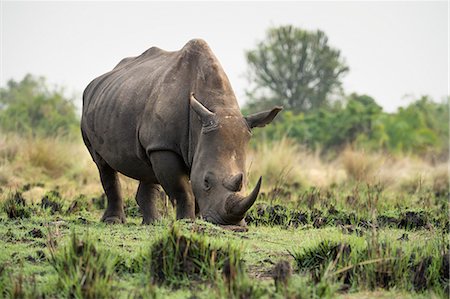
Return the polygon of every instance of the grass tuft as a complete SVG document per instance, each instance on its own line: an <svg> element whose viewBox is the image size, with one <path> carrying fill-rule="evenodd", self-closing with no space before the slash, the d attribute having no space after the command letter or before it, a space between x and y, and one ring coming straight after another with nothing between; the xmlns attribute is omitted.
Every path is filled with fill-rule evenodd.
<svg viewBox="0 0 450 299"><path fill-rule="evenodd" d="M282 260L277 263L274 267L273 271L272 276L273 277L276 289L277 292L281 292L281 291L286 289L288 285L292 275L292 269L290 263L286 260Z"/></svg>
<svg viewBox="0 0 450 299"><path fill-rule="evenodd" d="M366 243L356 242L352 243L323 240L315 246L303 249L292 254L297 264L299 271L311 273L314 281L319 282L325 279L329 279L342 282L346 285L361 289L365 288L371 290L378 288L390 289L395 288L413 291L433 290L439 294L443 294L448 283L448 276L445 272L448 249L437 239L429 244L402 246L405 241L389 242L378 239L378 237L371 235Z"/></svg>
<svg viewBox="0 0 450 299"><path fill-rule="evenodd" d="M87 197L83 194L80 194L74 199L68 208L66 212L68 214L70 214L82 211L87 211L92 204L92 203L88 201Z"/></svg>
<svg viewBox="0 0 450 299"><path fill-rule="evenodd" d="M243 268L241 260L239 248L231 243L213 243L206 236L192 232L187 233L183 232L179 224L175 223L162 238L153 245L151 249L151 274L154 280L159 283L165 283L171 285L179 285L185 283L192 283L192 281L199 281L206 280L213 281L216 279L218 272L224 268L225 263L237 271Z"/></svg>
<svg viewBox="0 0 450 299"><path fill-rule="evenodd" d="M7 198L3 203L2 208L3 210L7 215L9 219L28 218L32 215L31 214L30 207L27 206L25 200L22 195L23 194L19 191L15 191L17 192L10 194Z"/></svg>
<svg viewBox="0 0 450 299"><path fill-rule="evenodd" d="M43 209L47 209L49 210L51 214L60 213L62 212L63 206L65 201L61 196L59 192L55 190L51 190L45 194L41 200L41 206Z"/></svg>
<svg viewBox="0 0 450 299"><path fill-rule="evenodd" d="M49 261L58 274L58 280L57 287L61 293L61 297L70 298L114 298L114 291L111 286L114 275L114 269L116 262L115 257L107 251L96 248L94 240L90 239L87 235L81 239L73 231L71 237L71 242L62 248L56 249L53 242L49 242L49 248L51 257Z"/></svg>

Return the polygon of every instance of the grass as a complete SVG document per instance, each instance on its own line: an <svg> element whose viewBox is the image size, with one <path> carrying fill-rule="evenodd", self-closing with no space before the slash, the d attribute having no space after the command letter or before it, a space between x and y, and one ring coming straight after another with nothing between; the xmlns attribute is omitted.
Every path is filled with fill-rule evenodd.
<svg viewBox="0 0 450 299"><path fill-rule="evenodd" d="M433 238L425 243L419 242L404 247L403 240L393 241L386 237L385 239L369 235L367 239L357 238L339 241L325 239L312 247L302 249L293 253L299 271L308 271L317 282L325 278L341 281L349 288L364 288L372 290L379 288L388 289L392 288L403 289L415 292L429 288L438 294L445 295L445 289L449 282L448 273L448 247L440 237Z"/></svg>
<svg viewBox="0 0 450 299"><path fill-rule="evenodd" d="M109 251L104 250L100 251L95 244L96 242L87 235L80 239L75 233L71 233L70 243L61 248L57 248L55 240L51 236L49 242L49 247L50 257L49 262L55 270L58 276L56 288L62 297L71 298L110 298L114 297L114 290L112 282L114 275L114 269L116 262L116 257L112 255Z"/></svg>
<svg viewBox="0 0 450 299"><path fill-rule="evenodd" d="M137 185L135 181L121 177L127 224L110 226L99 222L106 203L95 167L80 142L75 140L22 138L12 135L1 135L0 144L0 248L0 298L58 298L62 297L89 298L390 298L433 298L448 297L449 233L448 173L446 164L429 162L413 157L395 157L346 149L345 154L329 160L307 151L285 139L278 143L265 143L250 152L249 158L250 184L263 174L264 180L262 194L247 216L249 232L233 232L199 220L174 222L174 210L163 199L158 203L163 219L151 225L141 225L140 213L134 198ZM48 162L55 155L59 165Z"/></svg>
<svg viewBox="0 0 450 299"><path fill-rule="evenodd" d="M203 234L196 233L194 227L189 233L183 232L178 224L174 224L163 237L154 243L150 250L151 254L150 260L151 265L150 270L151 275L155 282L178 286L181 285L189 286L195 281L208 280L212 282L216 280L218 272L227 268L229 273L226 276L230 279L235 279L236 272L242 272L242 262L240 256L240 250L239 246L228 242L219 242L215 240L211 240Z"/></svg>

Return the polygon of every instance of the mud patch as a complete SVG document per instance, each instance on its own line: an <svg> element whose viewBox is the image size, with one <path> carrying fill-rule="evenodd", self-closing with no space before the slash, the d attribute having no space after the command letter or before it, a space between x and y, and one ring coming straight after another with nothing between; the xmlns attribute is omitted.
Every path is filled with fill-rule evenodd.
<svg viewBox="0 0 450 299"><path fill-rule="evenodd" d="M349 226L366 228L381 227L385 227L398 228L410 230L421 229L429 229L433 227L441 227L448 230L448 219L434 219L428 211L414 211L408 210L392 211L389 215L383 214L379 215L375 222L370 219L365 219L359 216L355 213L337 209L332 205L327 209L318 209L314 208L306 211L288 208L279 204L273 205L261 204L261 203L250 209L245 218L247 224L258 226L269 226L298 227L304 225L310 225L316 228L331 226L349 227Z"/></svg>
<svg viewBox="0 0 450 299"><path fill-rule="evenodd" d="M33 188L37 187L41 188L45 187L45 184L40 182L35 182L37 183L28 183L22 186L22 191L26 192L27 191L31 190Z"/></svg>
<svg viewBox="0 0 450 299"><path fill-rule="evenodd" d="M248 224L257 225L269 225L292 226L297 227L304 224L308 224L308 218L307 214L301 211L293 210L289 210L285 207L281 205L272 205L258 204L256 207L251 209L246 215L245 220Z"/></svg>
<svg viewBox="0 0 450 299"><path fill-rule="evenodd" d="M400 217L399 228L410 229L414 228L412 229L422 228L429 224L430 215L427 212L423 211L407 211L402 213Z"/></svg>
<svg viewBox="0 0 450 299"><path fill-rule="evenodd" d="M34 238L43 238L44 236L44 234L41 229L37 228L34 228L28 232L28 235Z"/></svg>

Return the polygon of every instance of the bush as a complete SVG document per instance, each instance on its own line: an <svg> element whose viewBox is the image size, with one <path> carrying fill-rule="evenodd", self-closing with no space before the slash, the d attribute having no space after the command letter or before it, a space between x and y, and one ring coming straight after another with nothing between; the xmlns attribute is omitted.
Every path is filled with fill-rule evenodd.
<svg viewBox="0 0 450 299"><path fill-rule="evenodd" d="M322 153L333 152L338 152L350 145L360 149L372 151L385 151L395 154L412 154L424 156L434 161L448 159L448 141L449 132L448 121L449 117L448 100L442 103L436 103L426 96L418 99L407 106L399 109L396 113L385 113L371 96L352 94L345 99L345 103L338 102L332 107L319 109L305 114L301 113L296 114L291 111L285 111L278 116L274 123L263 130L255 131L255 144L263 140L278 140L287 137L305 145L310 149L315 150L320 149Z"/></svg>
<svg viewBox="0 0 450 299"><path fill-rule="evenodd" d="M79 120L73 100L65 97L61 89L49 90L43 77L36 77L28 74L19 82L12 80L8 81L6 88L0 89L0 129L7 132L15 132L27 135L50 136L73 135L78 133L79 124Z"/></svg>

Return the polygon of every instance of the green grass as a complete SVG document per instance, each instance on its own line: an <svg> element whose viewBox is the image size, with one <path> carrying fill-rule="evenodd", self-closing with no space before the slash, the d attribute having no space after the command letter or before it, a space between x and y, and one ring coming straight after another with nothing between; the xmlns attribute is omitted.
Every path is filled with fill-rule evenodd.
<svg viewBox="0 0 450 299"><path fill-rule="evenodd" d="M321 161L317 157L299 155L296 149L284 152L291 145L284 143L278 148L261 152L273 162L253 166L252 173L268 177L262 194L247 216L249 232L235 232L201 221L174 221L174 208L162 199L158 204L163 219L151 225L141 225L140 211L134 199L136 183L128 179L122 180L127 225L107 225L99 221L105 208L106 198L102 195L96 169L78 143L70 144L58 143L57 154L64 158L80 155L80 161L59 165L46 162L55 154L49 147L35 155L25 147L22 139L0 149L0 268L0 298L101 298L386 298L448 298L449 230L448 172L441 169L427 177L413 173L400 179L395 176L409 174L409 160L405 160L408 166L393 173L395 166L385 165L384 178L364 181L360 174L351 176L351 171L359 171L364 165L355 163L347 167L347 178L342 179L339 171L333 172L340 165ZM273 150L283 161L281 170L276 165ZM304 163L294 170L288 169L297 163ZM325 183L314 187L314 179ZM428 164L423 171L434 170ZM272 172L272 177L266 175L263 171ZM386 184L393 177L395 182ZM367 157L357 156L361 161Z"/></svg>
<svg viewBox="0 0 450 299"><path fill-rule="evenodd" d="M175 298L187 298L194 294L202 298L220 297L227 296L238 298L266 297L294 295L300 290L305 298L346 294L339 291L342 285L341 279L331 279L332 275L346 267L374 259L366 250L371 234L365 231L363 237L355 233L346 233L337 227L329 226L322 228L266 226L251 227L247 233L232 232L200 221L173 223L167 219L150 226L141 226L139 218L131 218L126 225L108 226L98 222L100 211L89 213L78 212L68 215L52 215L48 213L24 219L8 219L5 213L0 219L0 246L5 249L0 253L0 264L4 270L1 279L14 281L9 286L21 286L23 292L28 295L45 293L50 298L56 298L63 294L84 294L80 282L87 268L94 281L104 282L106 286L100 289L101 294L112 294L117 298L127 298L130 293L138 297L144 293L155 297L169 295ZM386 228L377 231L379 243L385 242L391 248L383 253L387 259L398 248L406 252L401 256L409 257L419 247L424 249L415 258L415 266L426 256L432 256L431 268L427 269L439 277L437 264L442 246L441 237L448 243L448 234L426 230L410 230ZM352 244L350 258L343 259L330 270L328 277L311 275L309 267L298 267L300 258L317 252L318 246L323 242ZM274 265L285 259L295 270L286 287L277 292L272 277ZM441 296L445 293L434 284L427 285L422 289L413 289L402 279L395 281L394 289L419 297L425 294ZM369 279L363 275L369 268L357 270L353 277L362 280L353 282L349 289L351 293L377 289L368 283L360 283ZM234 278L230 281L224 273L223 266L230 254L239 263L228 277ZM191 249L175 252L178 239L190 242ZM186 268L182 258L187 258L199 266L192 271L179 271ZM333 255L327 255L324 263L317 263L323 272L333 260ZM211 260L212 252L224 251L223 259ZM166 262L166 268L154 269L162 257ZM157 270L163 270L162 280L153 279L159 275ZM409 241L397 240L405 234ZM89 294L98 294L94 287ZM396 292L388 288L384 292ZM249 290L250 294L239 296ZM396 273L403 269L396 267Z"/></svg>

